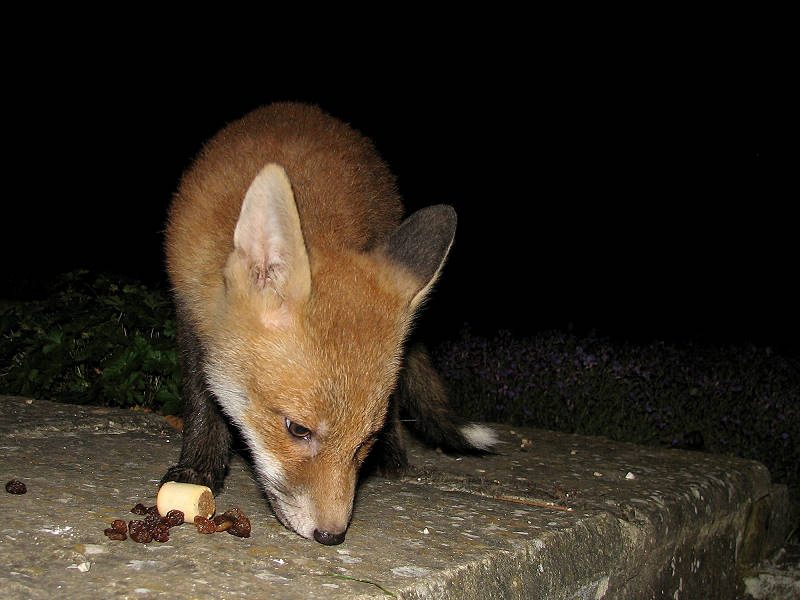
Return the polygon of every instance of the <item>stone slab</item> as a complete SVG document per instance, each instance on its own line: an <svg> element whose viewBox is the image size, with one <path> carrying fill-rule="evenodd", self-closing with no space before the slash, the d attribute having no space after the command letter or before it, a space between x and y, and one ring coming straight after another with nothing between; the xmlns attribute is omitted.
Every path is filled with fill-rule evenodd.
<svg viewBox="0 0 800 600"><path fill-rule="evenodd" d="M344 545L328 547L298 537L277 523L246 462L235 458L224 492L217 497L217 509L240 507L252 520L253 536L243 539L225 534L199 535L191 525L171 529L170 542L141 544L108 540L102 533L114 518L133 519L129 509L138 502L153 505L160 476L178 458L181 436L153 414L0 397L0 477L21 479L29 486L27 495L0 494L0 587L4 598L306 598L566 598L693 598L714 590L717 598L734 597L741 589L739 556L761 556L768 531L747 532L755 504L774 495L767 470L758 462L682 451L648 448L596 438L497 426L504 444L496 456L452 457L414 444L411 451L413 467L407 476L393 481L372 476L359 488L353 519Z"/></svg>

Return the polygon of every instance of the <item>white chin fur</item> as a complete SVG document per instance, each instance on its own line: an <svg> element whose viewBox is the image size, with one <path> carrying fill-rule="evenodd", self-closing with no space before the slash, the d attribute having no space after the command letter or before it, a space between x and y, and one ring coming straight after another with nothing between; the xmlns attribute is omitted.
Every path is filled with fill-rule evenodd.
<svg viewBox="0 0 800 600"><path fill-rule="evenodd" d="M313 534L315 527L313 522L308 516L308 507L310 503L310 499L304 495L298 498L294 498L292 504L286 502L278 496L268 493L273 511L284 526L293 531L302 537L309 539L313 539Z"/></svg>
<svg viewBox="0 0 800 600"><path fill-rule="evenodd" d="M472 423L461 427L460 431L472 447L482 450L489 450L500 441L492 429L486 426Z"/></svg>

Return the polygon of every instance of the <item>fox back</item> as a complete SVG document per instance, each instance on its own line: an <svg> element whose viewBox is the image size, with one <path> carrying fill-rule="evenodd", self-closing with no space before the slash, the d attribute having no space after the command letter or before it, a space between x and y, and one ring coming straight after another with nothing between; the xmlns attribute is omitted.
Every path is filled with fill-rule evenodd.
<svg viewBox="0 0 800 600"><path fill-rule="evenodd" d="M279 520L301 535L328 544L342 542L350 518L358 470L383 428L404 358L404 343L414 313L435 280L450 248L455 230L455 212L442 205L420 210L401 223L403 209L394 178L368 139L346 125L309 105L282 103L264 107L227 126L208 143L183 178L170 210L166 236L167 264L178 310L186 408L182 461L164 477L221 487L231 439L219 419L224 416L240 430L251 450L254 466Z"/></svg>

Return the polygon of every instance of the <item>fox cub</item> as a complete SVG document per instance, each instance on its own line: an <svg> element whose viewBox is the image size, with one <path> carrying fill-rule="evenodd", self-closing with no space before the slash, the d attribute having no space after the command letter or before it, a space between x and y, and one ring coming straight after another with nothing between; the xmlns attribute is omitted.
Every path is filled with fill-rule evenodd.
<svg viewBox="0 0 800 600"><path fill-rule="evenodd" d="M393 176L366 137L312 105L280 103L260 108L224 128L208 142L183 177L170 209L166 235L167 266L177 306L185 404L183 443L179 463L170 468L163 479L207 485L218 493L228 469L234 425L249 447L254 468L278 519L301 536L329 545L343 542L351 515L358 470L372 450L384 471L400 470L407 464L399 419L401 414L425 441L455 452L488 451L496 441L492 429L463 421L448 408L444 387L422 346L404 347L413 316L436 280L454 238L457 217L451 206L430 206L402 220L403 209Z"/></svg>

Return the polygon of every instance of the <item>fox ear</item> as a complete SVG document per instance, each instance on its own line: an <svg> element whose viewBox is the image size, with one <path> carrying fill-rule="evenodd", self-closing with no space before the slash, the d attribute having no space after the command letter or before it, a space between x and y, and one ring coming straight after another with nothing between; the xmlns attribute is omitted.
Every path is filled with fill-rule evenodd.
<svg viewBox="0 0 800 600"><path fill-rule="evenodd" d="M387 238L382 247L382 252L393 262L401 266L411 277L409 306L412 311L417 307L431 289L444 263L454 238L457 220L455 210L449 205L435 205L417 211L411 215Z"/></svg>
<svg viewBox="0 0 800 600"><path fill-rule="evenodd" d="M294 197L288 177L283 168L273 163L266 165L253 180L245 196L234 232L234 248L228 270L234 262L245 269L249 289L263 293L267 312L292 305L307 298L310 293L311 281L309 261Z"/></svg>

